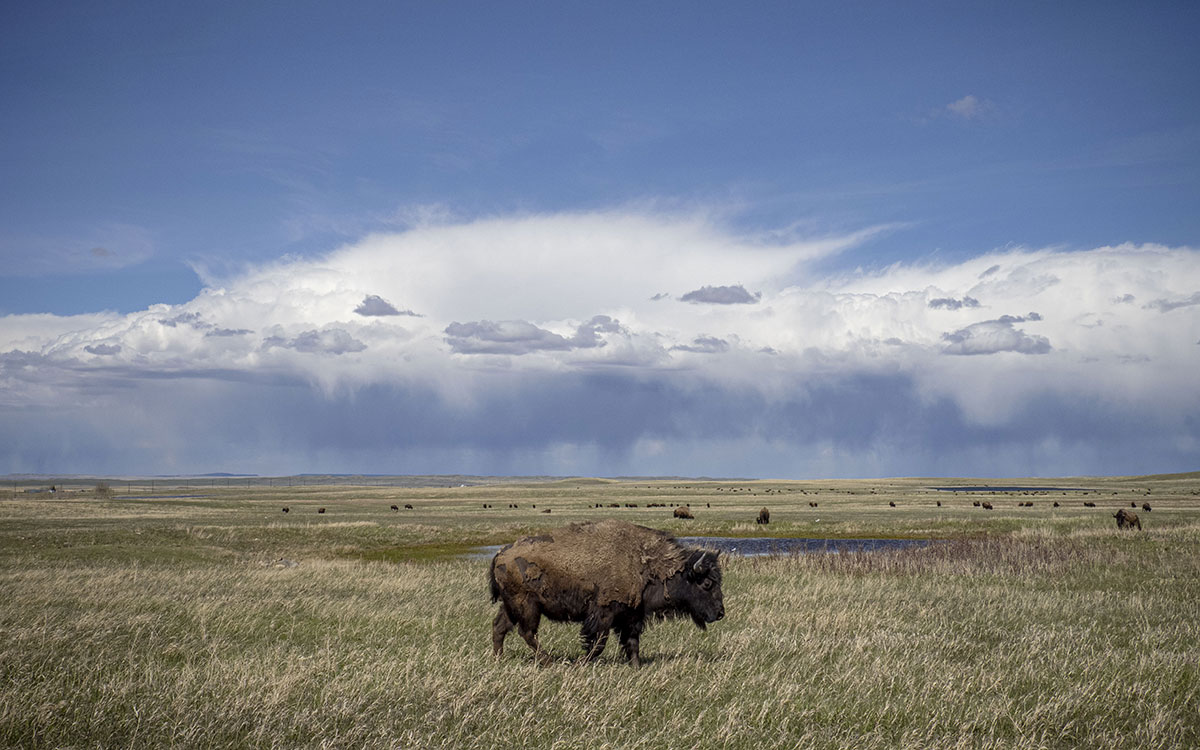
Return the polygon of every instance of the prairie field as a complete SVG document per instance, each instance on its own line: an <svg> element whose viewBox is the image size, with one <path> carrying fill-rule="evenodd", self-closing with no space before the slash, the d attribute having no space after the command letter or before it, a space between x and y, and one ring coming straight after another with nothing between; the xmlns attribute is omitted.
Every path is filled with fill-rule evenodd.
<svg viewBox="0 0 1200 750"><path fill-rule="evenodd" d="M430 478L423 482L382 479L149 481L72 480L54 485L14 481L0 487L0 746L28 748L194 747L299 748L1200 748L1200 474L1128 478L760 481ZM514 633L499 661L492 657L486 556L471 552L569 522L614 517L690 536L928 539L929 546L887 551L722 559L727 617L702 632L686 621L657 622L642 637L643 667L628 667L614 641L598 663L583 663L577 625L543 622L540 637L555 661L542 667ZM1119 531L1112 515L1134 504L1142 530ZM952 492L933 488L979 486L1018 489ZM679 505L690 506L694 520L673 518ZM771 524L754 523L763 506L770 508Z"/></svg>

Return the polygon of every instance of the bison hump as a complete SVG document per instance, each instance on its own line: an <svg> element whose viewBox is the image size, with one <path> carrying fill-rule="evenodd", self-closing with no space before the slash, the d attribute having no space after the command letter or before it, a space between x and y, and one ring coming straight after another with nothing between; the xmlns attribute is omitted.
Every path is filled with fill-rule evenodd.
<svg viewBox="0 0 1200 750"><path fill-rule="evenodd" d="M649 583L664 580L682 570L688 552L671 537L663 532L616 520L598 522L575 523L538 537L524 537L497 554L496 563L511 574L516 571L524 588L548 592L594 592L597 605L618 602L633 607L640 606L643 591Z"/></svg>

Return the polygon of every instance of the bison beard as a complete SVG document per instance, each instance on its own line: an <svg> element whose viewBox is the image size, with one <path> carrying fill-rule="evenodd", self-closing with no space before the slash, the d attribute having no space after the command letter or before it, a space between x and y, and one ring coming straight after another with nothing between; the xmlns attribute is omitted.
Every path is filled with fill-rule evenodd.
<svg viewBox="0 0 1200 750"><path fill-rule="evenodd" d="M610 520L597 523L576 523L541 536L527 537L501 549L492 560L489 581L493 601L501 602L493 624L493 653L499 658L507 633L516 627L539 661L548 661L536 638L542 615L556 621L582 622L580 638L588 661L598 658L604 650L610 630L616 628L625 658L635 666L640 665L639 640L648 617L688 616L700 629L724 616L718 553L684 548L666 533L620 521Z"/></svg>

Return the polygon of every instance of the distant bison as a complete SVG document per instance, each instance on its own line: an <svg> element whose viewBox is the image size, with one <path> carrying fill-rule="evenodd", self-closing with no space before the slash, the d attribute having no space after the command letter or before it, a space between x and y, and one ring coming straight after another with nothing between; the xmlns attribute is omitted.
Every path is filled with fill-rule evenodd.
<svg viewBox="0 0 1200 750"><path fill-rule="evenodd" d="M322 507L317 510L318 515L319 514L324 514L326 511L327 510L323 507Z"/></svg>
<svg viewBox="0 0 1200 750"><path fill-rule="evenodd" d="M548 661L536 637L542 615L555 621L582 622L580 636L587 660L597 659L604 650L610 630L616 628L625 658L634 666L640 665L639 641L648 617L689 617L702 629L725 616L718 553L683 547L669 534L614 519L598 522L576 523L540 536L526 537L502 548L492 560L489 576L490 597L501 604L493 622L493 652L499 658L507 634L515 627L540 661Z"/></svg>
<svg viewBox="0 0 1200 750"><path fill-rule="evenodd" d="M1140 521L1136 513L1122 509L1117 511L1113 516L1116 520L1117 525L1119 529L1134 528L1141 530L1141 526Z"/></svg>
<svg viewBox="0 0 1200 750"><path fill-rule="evenodd" d="M280 510L284 513L289 513L289 507L285 506Z"/></svg>
<svg viewBox="0 0 1200 750"><path fill-rule="evenodd" d="M399 509L397 505L393 504L389 508L393 511L398 511Z"/></svg>
<svg viewBox="0 0 1200 750"><path fill-rule="evenodd" d="M981 506L982 506L983 509L991 510L993 509L993 505L989 502L982 502Z"/></svg>
<svg viewBox="0 0 1200 750"><path fill-rule="evenodd" d="M406 504L405 503L404 508L408 510L412 510L413 508L414 507L410 504Z"/></svg>
<svg viewBox="0 0 1200 750"><path fill-rule="evenodd" d="M894 501L889 501L889 507L895 508L896 506L896 505Z"/></svg>
<svg viewBox="0 0 1200 750"><path fill-rule="evenodd" d="M675 508L673 513L675 518L686 519L693 519L694 517L689 508L682 506L680 506Z"/></svg>
<svg viewBox="0 0 1200 750"><path fill-rule="evenodd" d="M759 513L755 523L762 524L770 524L770 512L768 508L764 507L759 511Z"/></svg>
<svg viewBox="0 0 1200 750"><path fill-rule="evenodd" d="M1086 507L1096 507L1096 503L1089 501L1084 501L1083 504Z"/></svg>
<svg viewBox="0 0 1200 750"><path fill-rule="evenodd" d="M1152 509L1149 503L1143 503L1142 505L1142 509L1147 512L1150 512Z"/></svg>

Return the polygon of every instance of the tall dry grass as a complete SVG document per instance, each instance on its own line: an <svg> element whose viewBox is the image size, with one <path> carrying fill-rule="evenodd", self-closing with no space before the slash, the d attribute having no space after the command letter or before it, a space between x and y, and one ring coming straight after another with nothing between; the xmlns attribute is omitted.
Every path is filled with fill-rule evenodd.
<svg viewBox="0 0 1200 750"><path fill-rule="evenodd" d="M418 563L348 559L389 545L445 543L457 529L471 537L504 533L474 501L443 517L424 508L388 524L371 505L336 507L331 518L281 518L274 497L267 506L250 503L70 508L58 504L44 517L45 503L3 507L0 550L0 747L893 748L1183 748L1200 746L1200 530L1183 506L1142 534L1122 534L1085 516L994 516L992 534L944 540L923 549L725 560L726 619L701 632L687 622L658 623L642 639L645 667L636 671L621 662L613 645L598 664L581 664L576 626L545 623L542 642L557 659L549 668L535 666L525 645L513 636L502 661L492 660L485 561L424 555ZM823 507L822 513L854 527L876 524L874 506ZM904 518L909 527L929 523L928 516Z"/></svg>

